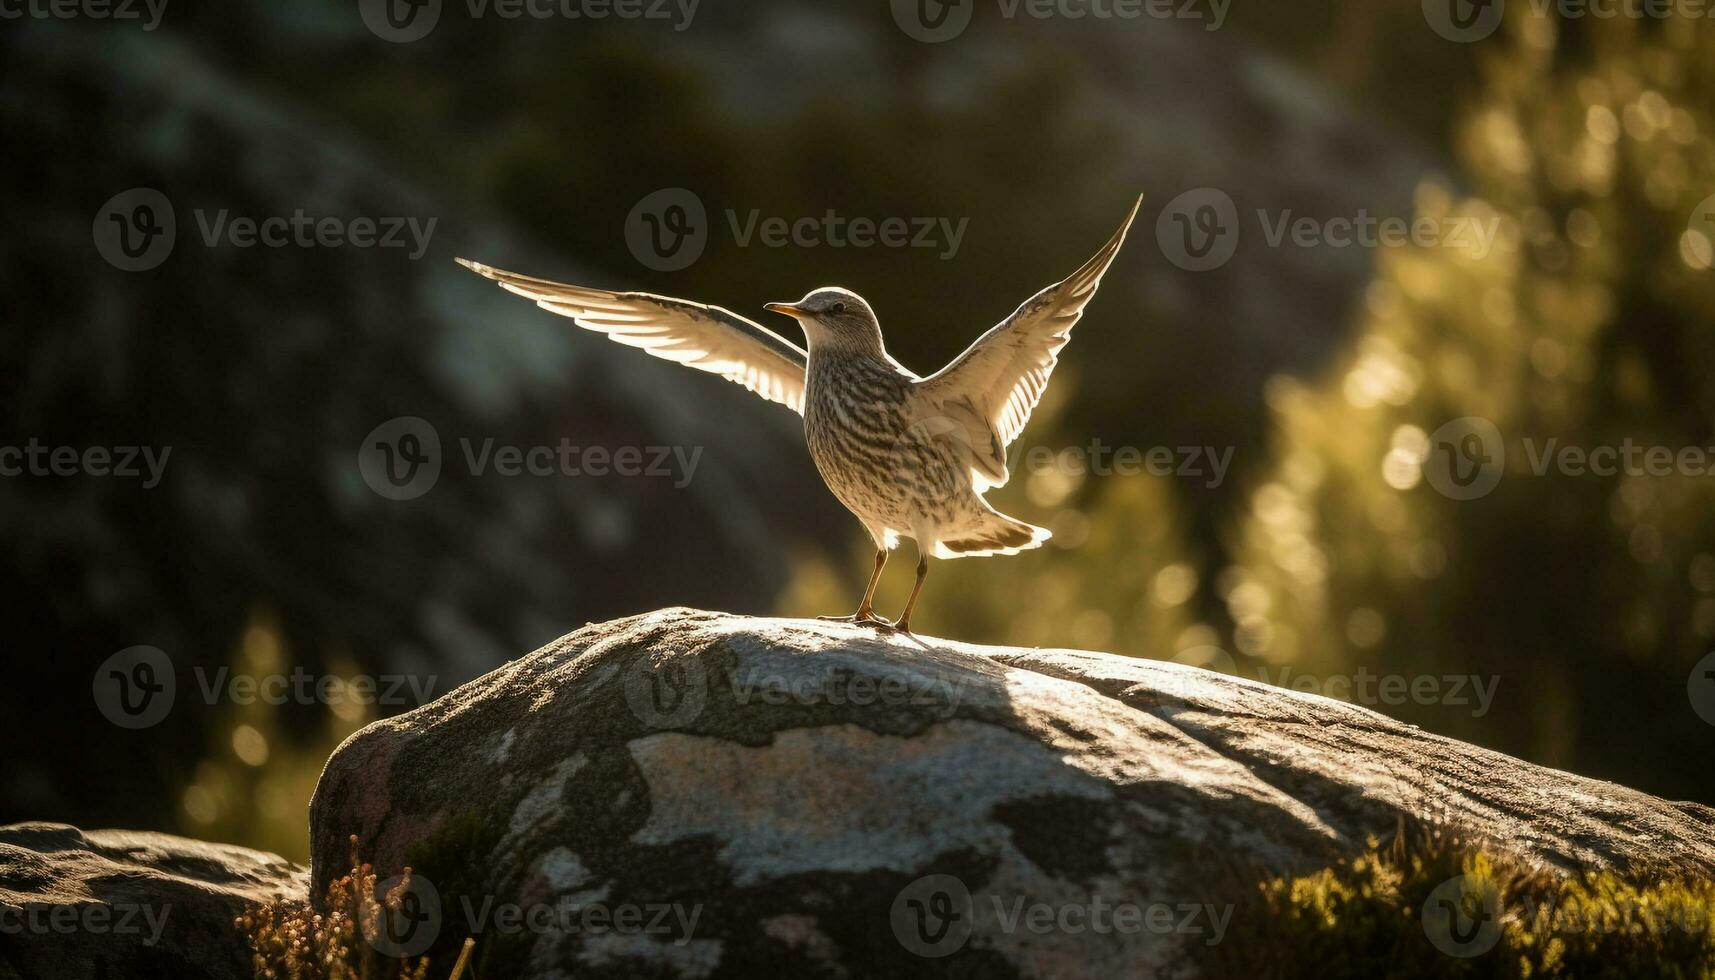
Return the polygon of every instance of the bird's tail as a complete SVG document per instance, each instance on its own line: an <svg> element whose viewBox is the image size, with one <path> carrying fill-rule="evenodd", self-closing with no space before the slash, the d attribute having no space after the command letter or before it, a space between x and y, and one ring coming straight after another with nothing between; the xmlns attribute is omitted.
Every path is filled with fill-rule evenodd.
<svg viewBox="0 0 1715 980"><path fill-rule="evenodd" d="M1001 514L985 506L978 519L959 528L937 543L933 553L938 558L951 558L972 556L1009 555L1037 547L1051 537L1050 531Z"/></svg>

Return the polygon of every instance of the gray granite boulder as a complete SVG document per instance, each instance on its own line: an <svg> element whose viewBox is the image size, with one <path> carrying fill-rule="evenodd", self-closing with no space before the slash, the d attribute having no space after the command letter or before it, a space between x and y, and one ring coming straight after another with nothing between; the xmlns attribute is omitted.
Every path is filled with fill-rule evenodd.
<svg viewBox="0 0 1715 980"><path fill-rule="evenodd" d="M307 870L278 856L241 847L190 840L160 833L116 830L82 831L64 824L24 823L0 827L0 980L120 980L167 977L183 980L234 980L252 975L248 942L232 920L249 905L306 898Z"/></svg>
<svg viewBox="0 0 1715 980"><path fill-rule="evenodd" d="M1220 940L1245 867L1284 871L1319 866L1406 819L1437 815L1551 868L1610 867L1715 872L1711 811L1532 765L1406 726L1363 708L1186 666L1068 650L1024 650L882 636L850 626L672 610L586 627L410 713L362 729L330 758L311 807L314 893L347 869L351 834L382 877L412 867L417 948L439 951L477 934L485 970L508 976L905 975L937 970L984 976L1173 975L1198 944Z"/></svg>

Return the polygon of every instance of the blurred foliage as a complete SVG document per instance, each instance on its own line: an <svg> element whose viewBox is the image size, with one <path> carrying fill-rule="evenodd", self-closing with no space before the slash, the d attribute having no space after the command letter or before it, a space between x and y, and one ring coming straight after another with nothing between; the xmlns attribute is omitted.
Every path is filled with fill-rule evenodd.
<svg viewBox="0 0 1715 980"><path fill-rule="evenodd" d="M227 670L191 680L193 685L220 685L221 718L210 727L215 741L196 765L192 781L181 791L179 820L181 832L200 839L230 841L276 853L295 861L308 861L307 816L309 802L326 760L345 738L375 718L372 694L351 687L358 670L348 658L332 656L328 673L308 677L287 653L278 626L269 614L253 614ZM269 678L285 680L285 686L265 684ZM309 726L301 730L288 723L307 721ZM309 705L300 704L305 693L311 695ZM302 680L294 689L294 670Z"/></svg>
<svg viewBox="0 0 1715 980"><path fill-rule="evenodd" d="M1661 753L1662 745L1710 745L1710 731L1686 705L1687 674L1715 636L1715 524L1708 476L1536 474L1530 457L1553 440L1586 450L1625 443L1679 448L1715 446L1715 342L1709 228L1688 227L1715 182L1715 26L1708 21L1585 21L1575 25L1526 13L1508 18L1504 42L1484 54L1478 98L1462 114L1457 144L1476 195L1463 200L1432 184L1419 192L1419 216L1499 218L1500 239L1490 252L1450 247L1384 250L1351 351L1312 384L1278 378L1267 393L1278 420L1275 463L1255 484L1249 511L1234 533L1237 568L1222 580L1239 653L1339 674L1365 665L1403 674L1472 674L1499 678L1503 709L1485 717L1408 704L1405 718L1531 759L1636 783L1643 767L1655 792L1707 797L1706 753ZM1485 417L1500 431L1506 462L1495 491L1473 500L1449 500L1422 479L1431 434L1452 418ZM1661 710L1615 724L1616 706L1658 705Z"/></svg>
<svg viewBox="0 0 1715 980"><path fill-rule="evenodd" d="M1715 881L1642 881L1608 870L1570 876L1533 867L1438 828L1412 828L1385 844L1372 839L1368 852L1312 873L1264 880L1253 905L1236 910L1227 941L1203 951L1211 975L1295 977L1450 978L1624 980L1646 977L1704 980L1715 977ZM1448 901L1466 918L1462 929L1435 914ZM1429 937L1445 928L1447 948L1438 948Z"/></svg>

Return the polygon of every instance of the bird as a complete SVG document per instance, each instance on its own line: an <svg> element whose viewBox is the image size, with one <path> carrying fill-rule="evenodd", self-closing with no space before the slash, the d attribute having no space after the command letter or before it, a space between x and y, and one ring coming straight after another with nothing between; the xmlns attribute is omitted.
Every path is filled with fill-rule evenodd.
<svg viewBox="0 0 1715 980"><path fill-rule="evenodd" d="M983 494L1008 482L1007 447L1019 437L1046 388L1061 351L1122 245L1143 200L1140 194L1120 228L1098 252L1069 276L1035 293L941 370L922 378L888 354L876 312L859 294L838 286L817 287L795 302L769 302L762 308L796 320L806 340L803 347L745 317L718 306L643 292L616 292L522 275L463 258L456 262L581 327L662 358L723 377L800 414L810 456L829 490L865 529L875 547L872 572L854 614L817 617L911 635L911 619L928 574L928 560L1016 554L1043 545L1050 531L995 511ZM874 612L874 595L890 552L907 536L916 542L916 579L902 613L891 622Z"/></svg>

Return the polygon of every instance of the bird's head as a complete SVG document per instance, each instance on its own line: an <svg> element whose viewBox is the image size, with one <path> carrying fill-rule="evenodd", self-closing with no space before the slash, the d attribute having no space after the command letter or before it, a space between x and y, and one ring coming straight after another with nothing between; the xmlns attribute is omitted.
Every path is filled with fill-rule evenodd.
<svg viewBox="0 0 1715 980"><path fill-rule="evenodd" d="M824 287L813 290L796 303L766 303L765 309L797 319L811 345L850 346L866 349L879 348L881 340L879 324L869 304L854 292L838 287Z"/></svg>

